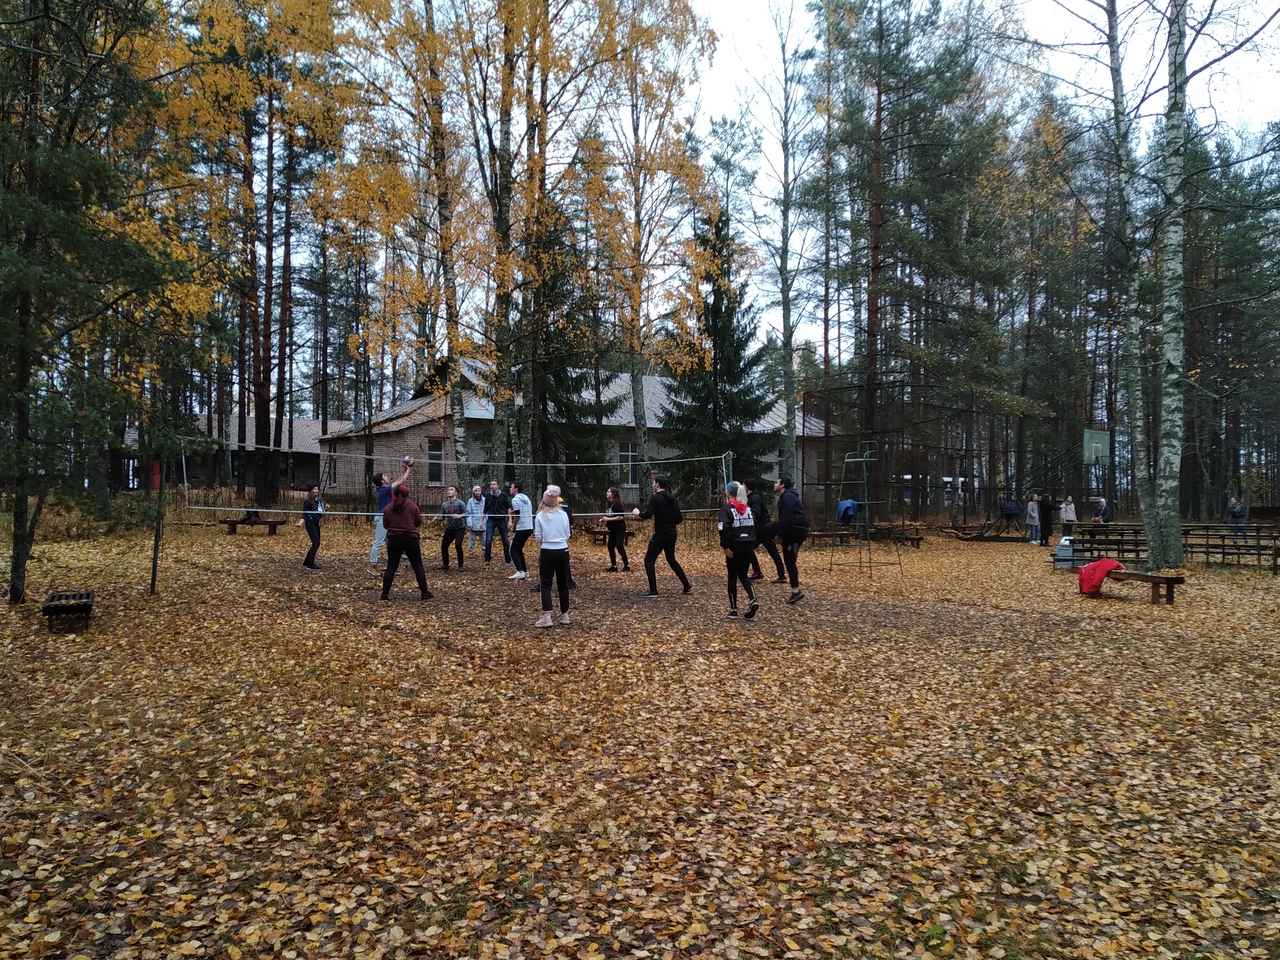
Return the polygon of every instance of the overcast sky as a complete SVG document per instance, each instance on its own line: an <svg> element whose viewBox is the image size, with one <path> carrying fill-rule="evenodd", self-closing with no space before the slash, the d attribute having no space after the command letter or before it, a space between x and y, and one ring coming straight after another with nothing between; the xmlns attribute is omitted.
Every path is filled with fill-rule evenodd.
<svg viewBox="0 0 1280 960"><path fill-rule="evenodd" d="M741 98L739 90L756 91L752 73L773 71L777 60L769 0L692 0L695 8L711 25L721 39L712 67L706 71L700 91L704 117L735 113ZM1238 52L1204 84L1203 80L1190 91L1191 105L1202 109L1211 102L1224 122L1258 132L1270 121L1280 120L1280 106L1274 93L1280 89L1280 20L1269 28L1261 53ZM1024 22L1033 38L1049 43L1085 38L1089 32L1079 20L1064 12L1063 5L1052 0L1023 0ZM1244 8L1252 23L1261 23L1275 7L1275 0L1232 0L1232 5ZM1133 68L1130 83L1135 89L1150 47L1136 38L1129 47ZM1076 61L1059 57L1054 63L1055 72L1095 85ZM1201 62L1214 51L1210 43L1202 42L1192 55ZM798 21L808 23L804 0L796 0ZM1063 0L1069 6L1090 10L1088 3ZM1151 109L1158 110L1164 103L1161 95ZM1192 0L1193 7L1203 7L1206 0Z"/></svg>

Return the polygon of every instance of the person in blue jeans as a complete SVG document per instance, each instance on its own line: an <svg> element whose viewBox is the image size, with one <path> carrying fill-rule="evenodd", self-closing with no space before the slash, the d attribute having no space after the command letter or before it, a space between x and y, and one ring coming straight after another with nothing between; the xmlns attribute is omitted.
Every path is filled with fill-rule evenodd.
<svg viewBox="0 0 1280 960"><path fill-rule="evenodd" d="M468 556L474 556L476 542L483 542L486 527L484 499L482 488L477 485L473 487L471 497L466 501L467 551Z"/></svg>
<svg viewBox="0 0 1280 960"><path fill-rule="evenodd" d="M489 484L489 491L484 498L484 511L486 519L486 526L484 540L484 562L487 566L490 562L492 541L495 534L501 537L504 563L511 563L510 542L508 532L508 516L511 505L510 497L502 488L497 479L490 479Z"/></svg>
<svg viewBox="0 0 1280 960"><path fill-rule="evenodd" d="M379 554L386 541L386 531L383 511L392 503L394 489L405 483L411 471L411 465L406 464L402 475L393 484L385 473L378 473L373 479L376 489L376 512L374 520L375 529L369 560L372 573L376 576Z"/></svg>

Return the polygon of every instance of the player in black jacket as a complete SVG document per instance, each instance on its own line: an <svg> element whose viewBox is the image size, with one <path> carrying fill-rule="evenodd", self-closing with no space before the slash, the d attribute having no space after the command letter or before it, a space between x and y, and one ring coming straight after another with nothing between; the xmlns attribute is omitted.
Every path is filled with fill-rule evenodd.
<svg viewBox="0 0 1280 960"><path fill-rule="evenodd" d="M776 569L776 582L785 582L784 565L777 548L772 539L763 537L763 529L770 521L769 511L762 494L757 491L758 480L749 477L743 483L747 491L747 504L752 512L760 539L758 545L763 547L774 562ZM763 579L763 575L756 552L753 551L749 560L752 570L751 579Z"/></svg>
<svg viewBox="0 0 1280 960"><path fill-rule="evenodd" d="M787 573L790 579L791 591L788 603L797 603L804 595L800 589L797 562L797 556L800 545L807 537L809 530L809 523L798 493L794 491L792 478L782 475L775 481L774 488L778 496L777 503L778 519L764 526L763 537L780 545Z"/></svg>
<svg viewBox="0 0 1280 960"><path fill-rule="evenodd" d="M678 501L667 489L669 481L665 476L658 475L652 480L653 496L642 512L639 507L633 510L633 515L641 519L654 518L654 532L649 543L644 562L649 588L638 596L646 598L658 597L655 565L658 554L664 554L669 565L681 582L685 594L692 592L692 584L675 558L674 550L677 538L677 526L683 519Z"/></svg>

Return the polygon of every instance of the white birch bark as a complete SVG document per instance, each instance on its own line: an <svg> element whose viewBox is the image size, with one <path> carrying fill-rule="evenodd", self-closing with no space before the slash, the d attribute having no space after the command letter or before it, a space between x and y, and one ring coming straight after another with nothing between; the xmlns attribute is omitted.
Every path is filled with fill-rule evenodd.
<svg viewBox="0 0 1280 960"><path fill-rule="evenodd" d="M1169 0L1167 29L1168 89L1165 136L1166 141L1162 184L1165 202L1160 330L1159 335L1159 430L1153 511L1149 517L1143 512L1149 548L1148 565L1151 569L1180 566L1183 558L1180 507L1181 460L1184 435L1185 337L1184 262L1186 115L1186 0Z"/></svg>

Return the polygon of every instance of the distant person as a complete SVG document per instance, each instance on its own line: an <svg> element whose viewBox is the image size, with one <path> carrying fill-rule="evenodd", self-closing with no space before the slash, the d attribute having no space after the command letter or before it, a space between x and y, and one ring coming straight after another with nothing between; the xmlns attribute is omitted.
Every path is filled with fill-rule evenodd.
<svg viewBox="0 0 1280 960"><path fill-rule="evenodd" d="M444 526L441 542L441 569L447 571L450 567L449 553L451 545L456 552L457 567L460 572L464 569L463 543L466 527L466 504L457 495L457 488L451 485L446 488L446 496L442 502L438 519Z"/></svg>
<svg viewBox="0 0 1280 960"><path fill-rule="evenodd" d="M402 557L407 556L418 586L422 600L429 600L433 596L428 587L421 555L419 530L422 520L419 508L409 497L409 488L401 484L394 487L392 503L384 510L383 517L387 531L388 561L383 577L380 599L387 600Z"/></svg>
<svg viewBox="0 0 1280 960"><path fill-rule="evenodd" d="M1239 542L1242 538L1248 541L1245 532L1246 506L1235 497L1231 497L1226 510L1226 518L1230 528L1233 544Z"/></svg>
<svg viewBox="0 0 1280 960"><path fill-rule="evenodd" d="M627 531L625 510L618 487L610 487L607 493L604 513L602 518L606 531L606 542L610 564L606 572L618 572L617 560L620 556L622 562L622 572L629 572L629 563L626 547Z"/></svg>
<svg viewBox="0 0 1280 960"><path fill-rule="evenodd" d="M805 596L800 588L797 557L800 546L809 534L809 523L798 493L793 488L793 480L788 476L780 476L774 483L778 518L764 528L763 536L779 544L791 587L791 594L786 603L795 604Z"/></svg>
<svg viewBox="0 0 1280 960"><path fill-rule="evenodd" d="M1041 546L1052 546L1051 541L1053 529L1053 516L1058 507L1049 496L1041 496L1040 501L1041 524L1040 537Z"/></svg>
<svg viewBox="0 0 1280 960"><path fill-rule="evenodd" d="M1105 497L1099 497L1092 518L1092 522L1097 523L1107 523L1111 522L1112 516L1111 506Z"/></svg>
<svg viewBox="0 0 1280 960"><path fill-rule="evenodd" d="M483 542L486 526L484 499L482 487L477 485L472 488L472 495L466 502L467 556L474 556L476 543Z"/></svg>
<svg viewBox="0 0 1280 960"><path fill-rule="evenodd" d="M1040 510L1039 495L1032 493L1029 498L1025 511L1029 530L1029 540L1032 545L1039 545L1041 528L1040 521Z"/></svg>
<svg viewBox="0 0 1280 960"><path fill-rule="evenodd" d="M302 516L298 522L298 526L304 526L310 541L310 548L303 561L302 566L310 570L316 570L320 569L315 560L320 544L320 524L325 511L325 506L318 486L314 486L310 491L308 497L303 501Z"/></svg>
<svg viewBox="0 0 1280 960"><path fill-rule="evenodd" d="M386 541L386 532L383 519L383 512L392 501L394 488L405 483L411 473L412 465L406 462L403 472L399 478L392 483L386 473L379 473L374 477L376 505L374 521L374 538L371 548L369 561L371 568L375 568L378 562L380 551ZM373 569L372 571L376 576L377 570Z"/></svg>
<svg viewBox="0 0 1280 960"><path fill-rule="evenodd" d="M491 544L495 534L499 535L502 543L504 563L511 564L510 544L508 536L508 517L510 510L510 497L501 487L498 480L492 478L489 482L489 491L485 496L485 505L486 527L484 543L484 564L489 565L491 557Z"/></svg>
<svg viewBox="0 0 1280 960"><path fill-rule="evenodd" d="M755 478L748 478L743 482L747 491L747 503L752 511L758 533L758 546L762 546L775 564L776 572L775 583L785 583L786 579L783 562L778 550L771 537L764 536L763 530L770 522L770 514L763 494L757 491L759 481ZM763 575L756 552L754 550L751 557L752 579L763 579Z"/></svg>
<svg viewBox="0 0 1280 960"><path fill-rule="evenodd" d="M563 509L560 488L550 484L544 493L533 521L534 535L539 540L539 582L541 613L535 623L536 628L550 628L553 624L553 614L551 588L553 580L557 587L560 614L559 624L570 625L570 586L571 580L568 543L571 537L571 522L569 514Z"/></svg>
<svg viewBox="0 0 1280 960"><path fill-rule="evenodd" d="M664 476L654 476L652 483L653 495L643 510L636 508L632 510L632 515L641 519L653 518L654 528L645 556L644 563L649 588L638 595L643 598L658 598L656 575L656 560L659 555L665 555L666 561L681 583L685 594L692 592L692 584L675 557L675 548L677 540L677 528L683 519L678 501L668 490L669 480Z"/></svg>
<svg viewBox="0 0 1280 960"><path fill-rule="evenodd" d="M729 605L727 619L735 620L739 618L737 585L741 584L749 602L744 618L750 620L756 616L759 606L749 574L751 559L754 555L757 536L754 516L747 502L747 491L744 485L731 481L726 485L726 500L720 511L717 526L720 544L725 556Z"/></svg>
<svg viewBox="0 0 1280 960"><path fill-rule="evenodd" d="M1061 505L1060 516L1064 536L1071 536L1074 525L1077 521L1076 507L1071 496L1067 495Z"/></svg>
<svg viewBox="0 0 1280 960"><path fill-rule="evenodd" d="M523 548L532 534L534 529L531 501L523 491L523 482L515 481L509 485L510 497L510 505L508 517L508 530L512 535L510 558L517 570L507 579L523 580L528 578L528 570Z"/></svg>

